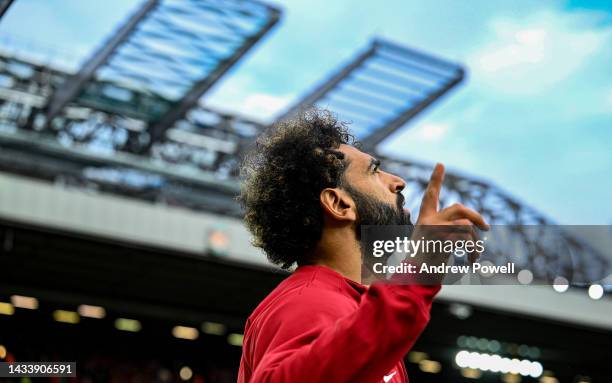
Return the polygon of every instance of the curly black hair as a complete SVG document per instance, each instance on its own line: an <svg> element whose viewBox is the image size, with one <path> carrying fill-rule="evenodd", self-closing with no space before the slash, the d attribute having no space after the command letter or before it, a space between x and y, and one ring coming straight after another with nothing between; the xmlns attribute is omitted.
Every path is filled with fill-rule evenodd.
<svg viewBox="0 0 612 383"><path fill-rule="evenodd" d="M311 254L322 233L323 225L323 215L319 198L320 192L325 188L342 186L342 177L347 165L345 157L338 149L341 144L359 145L344 123L339 121L329 110L310 109L301 112L293 118L279 122L272 126L259 137L251 151L247 154L241 167L241 175L243 179L239 200L245 212L244 219L247 227L254 236L253 244L263 249L271 262L286 269L307 259Z"/></svg>

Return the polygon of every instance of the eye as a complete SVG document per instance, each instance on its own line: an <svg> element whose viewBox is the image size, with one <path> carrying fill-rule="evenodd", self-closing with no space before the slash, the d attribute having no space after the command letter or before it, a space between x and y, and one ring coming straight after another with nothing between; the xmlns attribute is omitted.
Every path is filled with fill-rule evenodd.
<svg viewBox="0 0 612 383"><path fill-rule="evenodd" d="M375 173L379 173L380 171L380 164L379 166L378 164L374 166L373 172Z"/></svg>

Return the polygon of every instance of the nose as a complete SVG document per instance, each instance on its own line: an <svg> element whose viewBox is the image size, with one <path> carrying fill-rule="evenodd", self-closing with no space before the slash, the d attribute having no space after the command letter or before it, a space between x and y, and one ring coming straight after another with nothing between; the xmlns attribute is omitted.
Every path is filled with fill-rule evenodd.
<svg viewBox="0 0 612 383"><path fill-rule="evenodd" d="M389 178L389 188L392 193L398 193L402 191L405 188L406 184L404 180L400 177L390 173L387 173Z"/></svg>

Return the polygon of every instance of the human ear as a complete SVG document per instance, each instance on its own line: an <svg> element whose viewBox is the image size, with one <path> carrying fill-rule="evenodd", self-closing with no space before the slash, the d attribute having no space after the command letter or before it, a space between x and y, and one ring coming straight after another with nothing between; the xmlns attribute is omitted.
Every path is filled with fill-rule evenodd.
<svg viewBox="0 0 612 383"><path fill-rule="evenodd" d="M337 188L326 188L320 192L320 203L324 213L325 214L336 220L343 221L355 221L356 217L355 204L352 198L344 191Z"/></svg>

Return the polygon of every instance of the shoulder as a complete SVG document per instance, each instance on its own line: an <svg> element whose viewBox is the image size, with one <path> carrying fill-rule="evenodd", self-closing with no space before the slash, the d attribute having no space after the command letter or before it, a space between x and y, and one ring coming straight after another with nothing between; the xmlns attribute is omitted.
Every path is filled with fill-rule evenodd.
<svg viewBox="0 0 612 383"><path fill-rule="evenodd" d="M254 332L272 332L284 329L289 329L293 332L306 331L315 325L328 325L357 309L358 304L352 296L348 294L346 280L338 274L322 267L302 267L279 285L262 301L249 318L247 325L247 333Z"/></svg>
<svg viewBox="0 0 612 383"><path fill-rule="evenodd" d="M296 347L310 343L324 330L334 325L337 320L353 312L357 307L357 302L340 289L341 277L337 282L329 279L320 279L316 272L308 273L303 272L298 274L293 274L284 281L265 298L249 318L245 329L244 350L251 364L256 365L258 361L269 349L283 345L287 347Z"/></svg>
<svg viewBox="0 0 612 383"><path fill-rule="evenodd" d="M328 286L315 283L302 283L293 285L280 293L273 294L275 299L266 299L254 313L249 317L245 331L244 346L255 362L270 349L283 345L287 347L296 347L310 343L316 339L322 331L334 325L337 320L351 313L354 309L350 300L339 291Z"/></svg>
<svg viewBox="0 0 612 383"><path fill-rule="evenodd" d="M290 280L291 276L280 285L267 297L261 303L249 318L251 325L271 322L272 323L302 319L321 319L335 319L344 315L351 311L355 305L351 298L346 296L335 284L322 283L315 277L311 279Z"/></svg>

